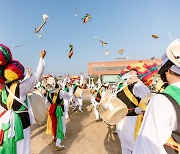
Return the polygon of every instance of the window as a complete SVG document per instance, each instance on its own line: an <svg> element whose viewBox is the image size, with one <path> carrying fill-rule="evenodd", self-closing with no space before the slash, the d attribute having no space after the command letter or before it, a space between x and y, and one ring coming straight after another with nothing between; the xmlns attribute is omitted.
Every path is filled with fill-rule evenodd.
<svg viewBox="0 0 180 154"><path fill-rule="evenodd" d="M115 66L113 67L93 67L92 70L95 71L118 71L119 69L119 71L127 67Z"/></svg>

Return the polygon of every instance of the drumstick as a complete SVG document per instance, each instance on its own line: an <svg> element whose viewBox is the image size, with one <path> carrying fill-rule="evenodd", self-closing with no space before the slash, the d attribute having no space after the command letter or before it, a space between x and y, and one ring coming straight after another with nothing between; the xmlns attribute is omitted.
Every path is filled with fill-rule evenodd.
<svg viewBox="0 0 180 154"><path fill-rule="evenodd" d="M41 24L37 30L35 27L35 33L37 34L43 27L46 23L46 21L44 21L43 24Z"/></svg>

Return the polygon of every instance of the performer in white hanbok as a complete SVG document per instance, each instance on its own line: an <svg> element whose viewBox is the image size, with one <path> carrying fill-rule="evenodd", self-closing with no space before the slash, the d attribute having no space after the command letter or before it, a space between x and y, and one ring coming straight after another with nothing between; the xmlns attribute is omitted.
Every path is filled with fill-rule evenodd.
<svg viewBox="0 0 180 154"><path fill-rule="evenodd" d="M69 96L68 98L64 98L64 112L66 120L70 119L69 118L69 114L68 111L69 113L70 99L71 99ZM64 91L67 92L71 92L69 91L74 89L72 89L72 85L70 79L69 81L67 81L65 86L64 87Z"/></svg>
<svg viewBox="0 0 180 154"><path fill-rule="evenodd" d="M82 91L81 87L78 82L74 83L73 82L72 88L73 86L73 95L74 93L73 98L75 104L73 106L73 111L76 110L77 105L78 107L80 112L83 112L82 108L83 104L82 95ZM76 95L76 91L78 91L78 95Z"/></svg>
<svg viewBox="0 0 180 154"><path fill-rule="evenodd" d="M65 148L65 146L60 143L64 140L64 139L66 131L66 120L64 112L64 104L63 100L65 99L67 100L68 98L69 100L72 95L72 90L71 90L68 92L65 91L60 89L56 83L56 87L50 91L48 93L47 91L46 101L48 101L50 105L49 104L48 111L48 116L47 123L46 134L53 135L54 141L56 141L56 149L54 150L61 150ZM46 104L48 104L47 102Z"/></svg>
<svg viewBox="0 0 180 154"><path fill-rule="evenodd" d="M39 64L35 73L33 73L30 77L26 79L21 81L24 73L24 68L22 64L17 61L13 60L11 56L7 59L9 59L4 70L4 75L6 79L6 82L0 93L0 108L1 106L0 115L0 135L1 140L0 153L3 154L9 154L13 153L22 154L30 154L30 126L35 122L30 103L27 96L28 91L35 86L35 85L39 80L43 72L45 63L44 58L46 54L46 50L40 51L40 57ZM0 52L6 51L6 56L9 52L9 55L11 55L10 49L2 44L0 46ZM1 82L1 86L3 85Z"/></svg>
<svg viewBox="0 0 180 154"><path fill-rule="evenodd" d="M138 115L142 114L143 113L141 108L138 106L140 102L141 98L143 98L147 96L150 92L149 88L138 78L137 73L135 70L131 70L122 77L125 81L118 92L117 93L117 98L118 98L127 105L128 109L128 113L126 117L119 122L116 126L116 131L120 140L122 149L122 154L131 154L131 152L132 152L135 139L135 128Z"/></svg>
<svg viewBox="0 0 180 154"><path fill-rule="evenodd" d="M95 95L94 105L94 109L95 119L93 120L98 121L102 118L101 117L97 109L97 107L99 104L102 98L103 99L105 97L107 88L109 85L108 83L104 84L98 89L97 88L97 93L96 91L94 95Z"/></svg>
<svg viewBox="0 0 180 154"><path fill-rule="evenodd" d="M134 146L133 154L167 154L165 153L171 154L180 153L180 40L174 40L168 47L166 53L162 57L163 62L161 67L159 71L162 80L168 85L163 92L155 95L151 98L148 106L146 110L140 130Z"/></svg>
<svg viewBox="0 0 180 154"><path fill-rule="evenodd" d="M80 85L83 85L84 81L84 77L82 72L80 76Z"/></svg>
<svg viewBox="0 0 180 154"><path fill-rule="evenodd" d="M95 101L97 90L96 89L92 89L90 90L91 96L91 103L94 108L95 105Z"/></svg>

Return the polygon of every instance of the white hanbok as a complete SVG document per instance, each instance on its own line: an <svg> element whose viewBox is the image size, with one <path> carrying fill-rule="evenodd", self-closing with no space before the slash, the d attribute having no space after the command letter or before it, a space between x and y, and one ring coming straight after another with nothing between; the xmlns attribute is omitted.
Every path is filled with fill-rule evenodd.
<svg viewBox="0 0 180 154"><path fill-rule="evenodd" d="M163 146L167 141L171 135L173 131L177 129L177 117L176 112L173 105L172 104L164 95L160 94L155 94L151 99L148 106L144 116L142 124L137 138L134 147L133 154L165 154L167 153L164 148ZM172 84L177 87L180 88L180 82L179 82Z"/></svg>
<svg viewBox="0 0 180 154"><path fill-rule="evenodd" d="M132 151L134 146L135 141L134 137L134 133L136 122L137 116L127 116L119 122L116 126L116 130L118 134L119 139L120 139L122 151L122 154L131 154ZM149 89L143 82L140 81L136 83L135 84L133 88L133 93L136 97L143 98L150 94L150 90Z"/></svg>
<svg viewBox="0 0 180 154"><path fill-rule="evenodd" d="M66 92L62 90L60 90L59 94L59 98L62 99L66 99L67 100L71 98L72 96L72 90L69 91L71 92ZM66 121L65 114L64 112L62 117L63 131L64 136L66 132ZM56 145L57 147L61 146L61 141L62 143L61 139L57 138L56 141ZM51 103L48 101L47 96L45 101L47 102L45 103L50 105ZM56 89L55 89L51 91L49 92L51 93L55 93L56 91Z"/></svg>
<svg viewBox="0 0 180 154"><path fill-rule="evenodd" d="M99 101L98 103L95 99L94 102L94 108L95 120L99 120L100 119L100 115L98 111L97 110L97 105L99 105ZM104 89L101 94L101 99L103 99L105 97L106 93L106 91Z"/></svg>
<svg viewBox="0 0 180 154"><path fill-rule="evenodd" d="M24 102L26 99L27 94L37 83L40 79L43 73L44 69L45 63L44 59L40 58L39 64L35 73L34 73L28 78L22 81L19 86L20 86L20 100ZM17 154L30 154L30 125L29 127L23 130L24 134L24 139L21 140L17 142ZM28 100L28 110L30 118L31 125L35 123L35 120L33 114L32 109Z"/></svg>

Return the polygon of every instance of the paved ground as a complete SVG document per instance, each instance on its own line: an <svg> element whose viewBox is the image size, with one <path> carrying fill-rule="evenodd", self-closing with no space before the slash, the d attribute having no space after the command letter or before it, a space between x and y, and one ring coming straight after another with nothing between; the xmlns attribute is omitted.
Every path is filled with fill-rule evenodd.
<svg viewBox="0 0 180 154"><path fill-rule="evenodd" d="M46 124L45 120L42 125L40 125L34 124L31 128L31 148L32 154L121 154L121 151L120 142L117 135L113 134L114 129L112 126L110 127L105 123L101 121L97 122L94 121L94 114L92 110L92 107L90 103L90 98L87 94L83 101L83 110L84 112L82 113L76 110L77 111L72 111L72 109L70 106L70 120L67 121L67 131L66 135L67 137L63 142L66 148L64 150L60 151L55 151L55 142L52 141L52 136L48 135L45 134Z"/></svg>

